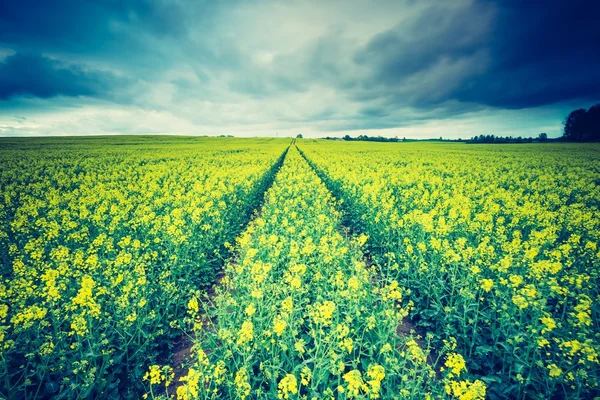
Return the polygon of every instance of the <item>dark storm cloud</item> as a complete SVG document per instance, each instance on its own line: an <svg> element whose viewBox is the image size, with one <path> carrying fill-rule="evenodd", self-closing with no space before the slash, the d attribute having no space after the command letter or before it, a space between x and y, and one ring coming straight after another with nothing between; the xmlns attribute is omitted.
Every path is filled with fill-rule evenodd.
<svg viewBox="0 0 600 400"><path fill-rule="evenodd" d="M129 104L145 97L141 90L146 90L156 84L164 83L163 75L175 66L185 65L195 70L197 78L206 82L211 78L211 69L239 69L241 61L237 47L229 44L215 44L211 47L191 39L190 26L193 34L208 39L215 27L215 19L224 7L212 1L178 0L101 0L91 1L69 0L52 1L38 0L7 1L0 13L0 47L21 54L40 54L44 57L31 58L32 64L25 70L49 74L24 83L21 75L17 74L13 86L6 82L2 99L19 94L17 89L31 96L50 97L56 94L76 94L99 97L105 92L117 89L112 100L118 103ZM119 76L118 87L110 86L115 80L106 79L111 75L84 71L113 71ZM189 82L171 78L172 82L180 87L183 94L190 93ZM5 73L14 72L9 65L4 68ZM25 59L6 60L11 64ZM61 62L72 66L57 67ZM55 78L65 78L72 74L72 80ZM41 83L42 87L36 90L34 86ZM107 87L100 89L102 80Z"/></svg>
<svg viewBox="0 0 600 400"><path fill-rule="evenodd" d="M384 108L374 107L366 107L360 110L360 115L369 118L379 118L386 117L390 115L390 112Z"/></svg>
<svg viewBox="0 0 600 400"><path fill-rule="evenodd" d="M7 57L0 64L0 100L5 100L18 96L31 96L43 98L48 98L60 95L67 96L103 96L117 81L111 74L94 71L87 71L76 65L66 65L57 61L38 55L24 55L18 53Z"/></svg>
<svg viewBox="0 0 600 400"><path fill-rule="evenodd" d="M492 63L485 73L469 81L453 94L458 100L479 102L498 107L513 108L531 107L579 98L600 99L600 25L597 20L600 13L600 3L592 1L569 1L543 2L535 1L513 2L500 2L493 33L489 44L492 54Z"/></svg>
<svg viewBox="0 0 600 400"><path fill-rule="evenodd" d="M395 83L403 80L407 77L432 67L445 58L456 59L472 55L481 48L487 33L492 10L488 7L480 7L476 6L468 8L448 9L444 7L434 6L425 10L417 17L400 23L397 27L377 35L371 39L369 43L355 54L354 59L357 63L371 65L381 83Z"/></svg>
<svg viewBox="0 0 600 400"><path fill-rule="evenodd" d="M356 96L382 96L394 104L409 104L416 107L428 108L449 100L510 109L527 108L576 99L600 99L600 25L596 22L600 11L600 3L585 1L566 2L518 1L482 1L465 8L452 9L435 5L426 10L418 17L401 23L396 27L373 37L366 46L354 54L355 63L368 65L371 69L370 77L363 86L377 91L358 92ZM412 79L420 82L416 90L405 87Z"/></svg>
<svg viewBox="0 0 600 400"><path fill-rule="evenodd" d="M126 104L132 102L131 95L127 90L131 85L144 79L151 80L172 62L159 47L160 41L176 40L187 35L183 2L171 2L138 0L130 1L103 0L95 1L63 0L59 1L23 0L5 2L0 17L0 46L15 51L15 55L7 57L0 65L0 98L4 103L21 95L30 97L49 98L60 95L104 98L116 88L115 96L111 100ZM119 73L119 79L105 69Z"/></svg>
<svg viewBox="0 0 600 400"><path fill-rule="evenodd" d="M91 1L69 0L52 1L36 0L5 1L0 18L0 42L6 43L18 48L33 51L56 51L93 53L99 51L117 51L129 47L133 48L136 38L122 29L126 27L134 27L142 32L151 32L156 36L180 35L185 29L183 11L176 2L168 5L164 2L139 0L129 1L107 0Z"/></svg>

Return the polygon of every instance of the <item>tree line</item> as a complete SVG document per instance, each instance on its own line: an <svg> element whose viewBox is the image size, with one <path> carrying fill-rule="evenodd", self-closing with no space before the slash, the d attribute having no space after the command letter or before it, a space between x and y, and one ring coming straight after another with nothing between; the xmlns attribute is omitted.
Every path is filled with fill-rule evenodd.
<svg viewBox="0 0 600 400"><path fill-rule="evenodd" d="M475 136L465 142L468 143L531 143L535 141L538 142L545 142L549 140L546 133L540 133L537 138L529 137L524 138L520 136L518 137L514 137L510 136L506 137L491 135L483 135Z"/></svg>
<svg viewBox="0 0 600 400"><path fill-rule="evenodd" d="M467 140L455 139L444 139L440 137L439 141L454 141L468 143L521 143L567 141L574 142L589 142L600 141L600 103L590 107L587 111L583 108L572 111L567 117L564 122L563 136L555 139L550 139L546 133L541 133L536 137L504 137L491 134L475 136ZM380 136L372 137L365 135L360 135L356 137L346 135L342 138L332 137L327 137L324 139L334 140L355 141L392 142L396 142L417 141L414 139L410 139L394 137L384 137ZM439 139L426 139L428 141L437 140Z"/></svg>
<svg viewBox="0 0 600 400"><path fill-rule="evenodd" d="M567 117L564 122L564 128L563 139L567 141L581 142L600 141L600 104L596 104L588 109L587 111L583 108L572 111Z"/></svg>
<svg viewBox="0 0 600 400"><path fill-rule="evenodd" d="M384 142L404 142L427 141L462 141L462 139L444 139L441 137L438 139L429 138L431 139L407 139L405 136L404 138L392 137L374 136L360 135L356 137L351 137L350 135L346 135L342 137L332 137L328 136L323 139L330 140L358 141Z"/></svg>

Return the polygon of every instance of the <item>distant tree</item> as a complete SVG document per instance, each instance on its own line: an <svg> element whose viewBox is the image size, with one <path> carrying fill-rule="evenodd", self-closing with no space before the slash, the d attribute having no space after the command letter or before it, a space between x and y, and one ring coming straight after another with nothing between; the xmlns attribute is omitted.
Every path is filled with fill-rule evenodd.
<svg viewBox="0 0 600 400"><path fill-rule="evenodd" d="M343 139L347 141L353 140L352 139L348 134L344 136Z"/></svg>
<svg viewBox="0 0 600 400"><path fill-rule="evenodd" d="M587 141L600 141L600 104L596 104L588 109L585 120L585 130L583 138Z"/></svg>
<svg viewBox="0 0 600 400"><path fill-rule="evenodd" d="M586 123L586 109L578 109L571 112L567 117L564 123L564 137L566 140L573 141L577 142L582 141Z"/></svg>
<svg viewBox="0 0 600 400"><path fill-rule="evenodd" d="M303 138L302 134L299 134L295 137L298 139L302 139Z"/></svg>
<svg viewBox="0 0 600 400"><path fill-rule="evenodd" d="M596 104L587 110L583 109L573 110L567 117L564 122L563 140L579 142L596 141L600 141L600 104Z"/></svg>
<svg viewBox="0 0 600 400"><path fill-rule="evenodd" d="M540 142L544 142L547 141L548 138L547 133L544 132L539 134L538 139Z"/></svg>

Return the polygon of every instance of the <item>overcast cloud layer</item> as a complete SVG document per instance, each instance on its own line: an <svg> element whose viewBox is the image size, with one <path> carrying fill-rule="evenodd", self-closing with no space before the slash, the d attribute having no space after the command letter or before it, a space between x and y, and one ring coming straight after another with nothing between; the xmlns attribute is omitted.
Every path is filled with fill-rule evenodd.
<svg viewBox="0 0 600 400"><path fill-rule="evenodd" d="M596 20L600 7L589 1L384 1L228 1L168 0L144 1L19 0L4 4L0 17L0 135L179 134L289 135L334 136L363 134L408 137L468 137L481 134L534 136L541 132L559 137L564 117L574 108L587 107L600 101L600 28Z"/></svg>

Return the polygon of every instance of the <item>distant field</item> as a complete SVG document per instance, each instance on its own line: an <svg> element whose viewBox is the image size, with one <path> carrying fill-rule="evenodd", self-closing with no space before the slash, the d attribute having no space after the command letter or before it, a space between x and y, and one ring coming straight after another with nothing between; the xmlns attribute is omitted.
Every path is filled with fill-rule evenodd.
<svg viewBox="0 0 600 400"><path fill-rule="evenodd" d="M475 145L459 143L378 143L313 140L130 136L119 137L0 139L0 398L129 398L174 396L181 399L211 398L466 399L575 399L600 397L600 247L600 145L546 144ZM179 342L186 342L191 358L172 357Z"/></svg>

